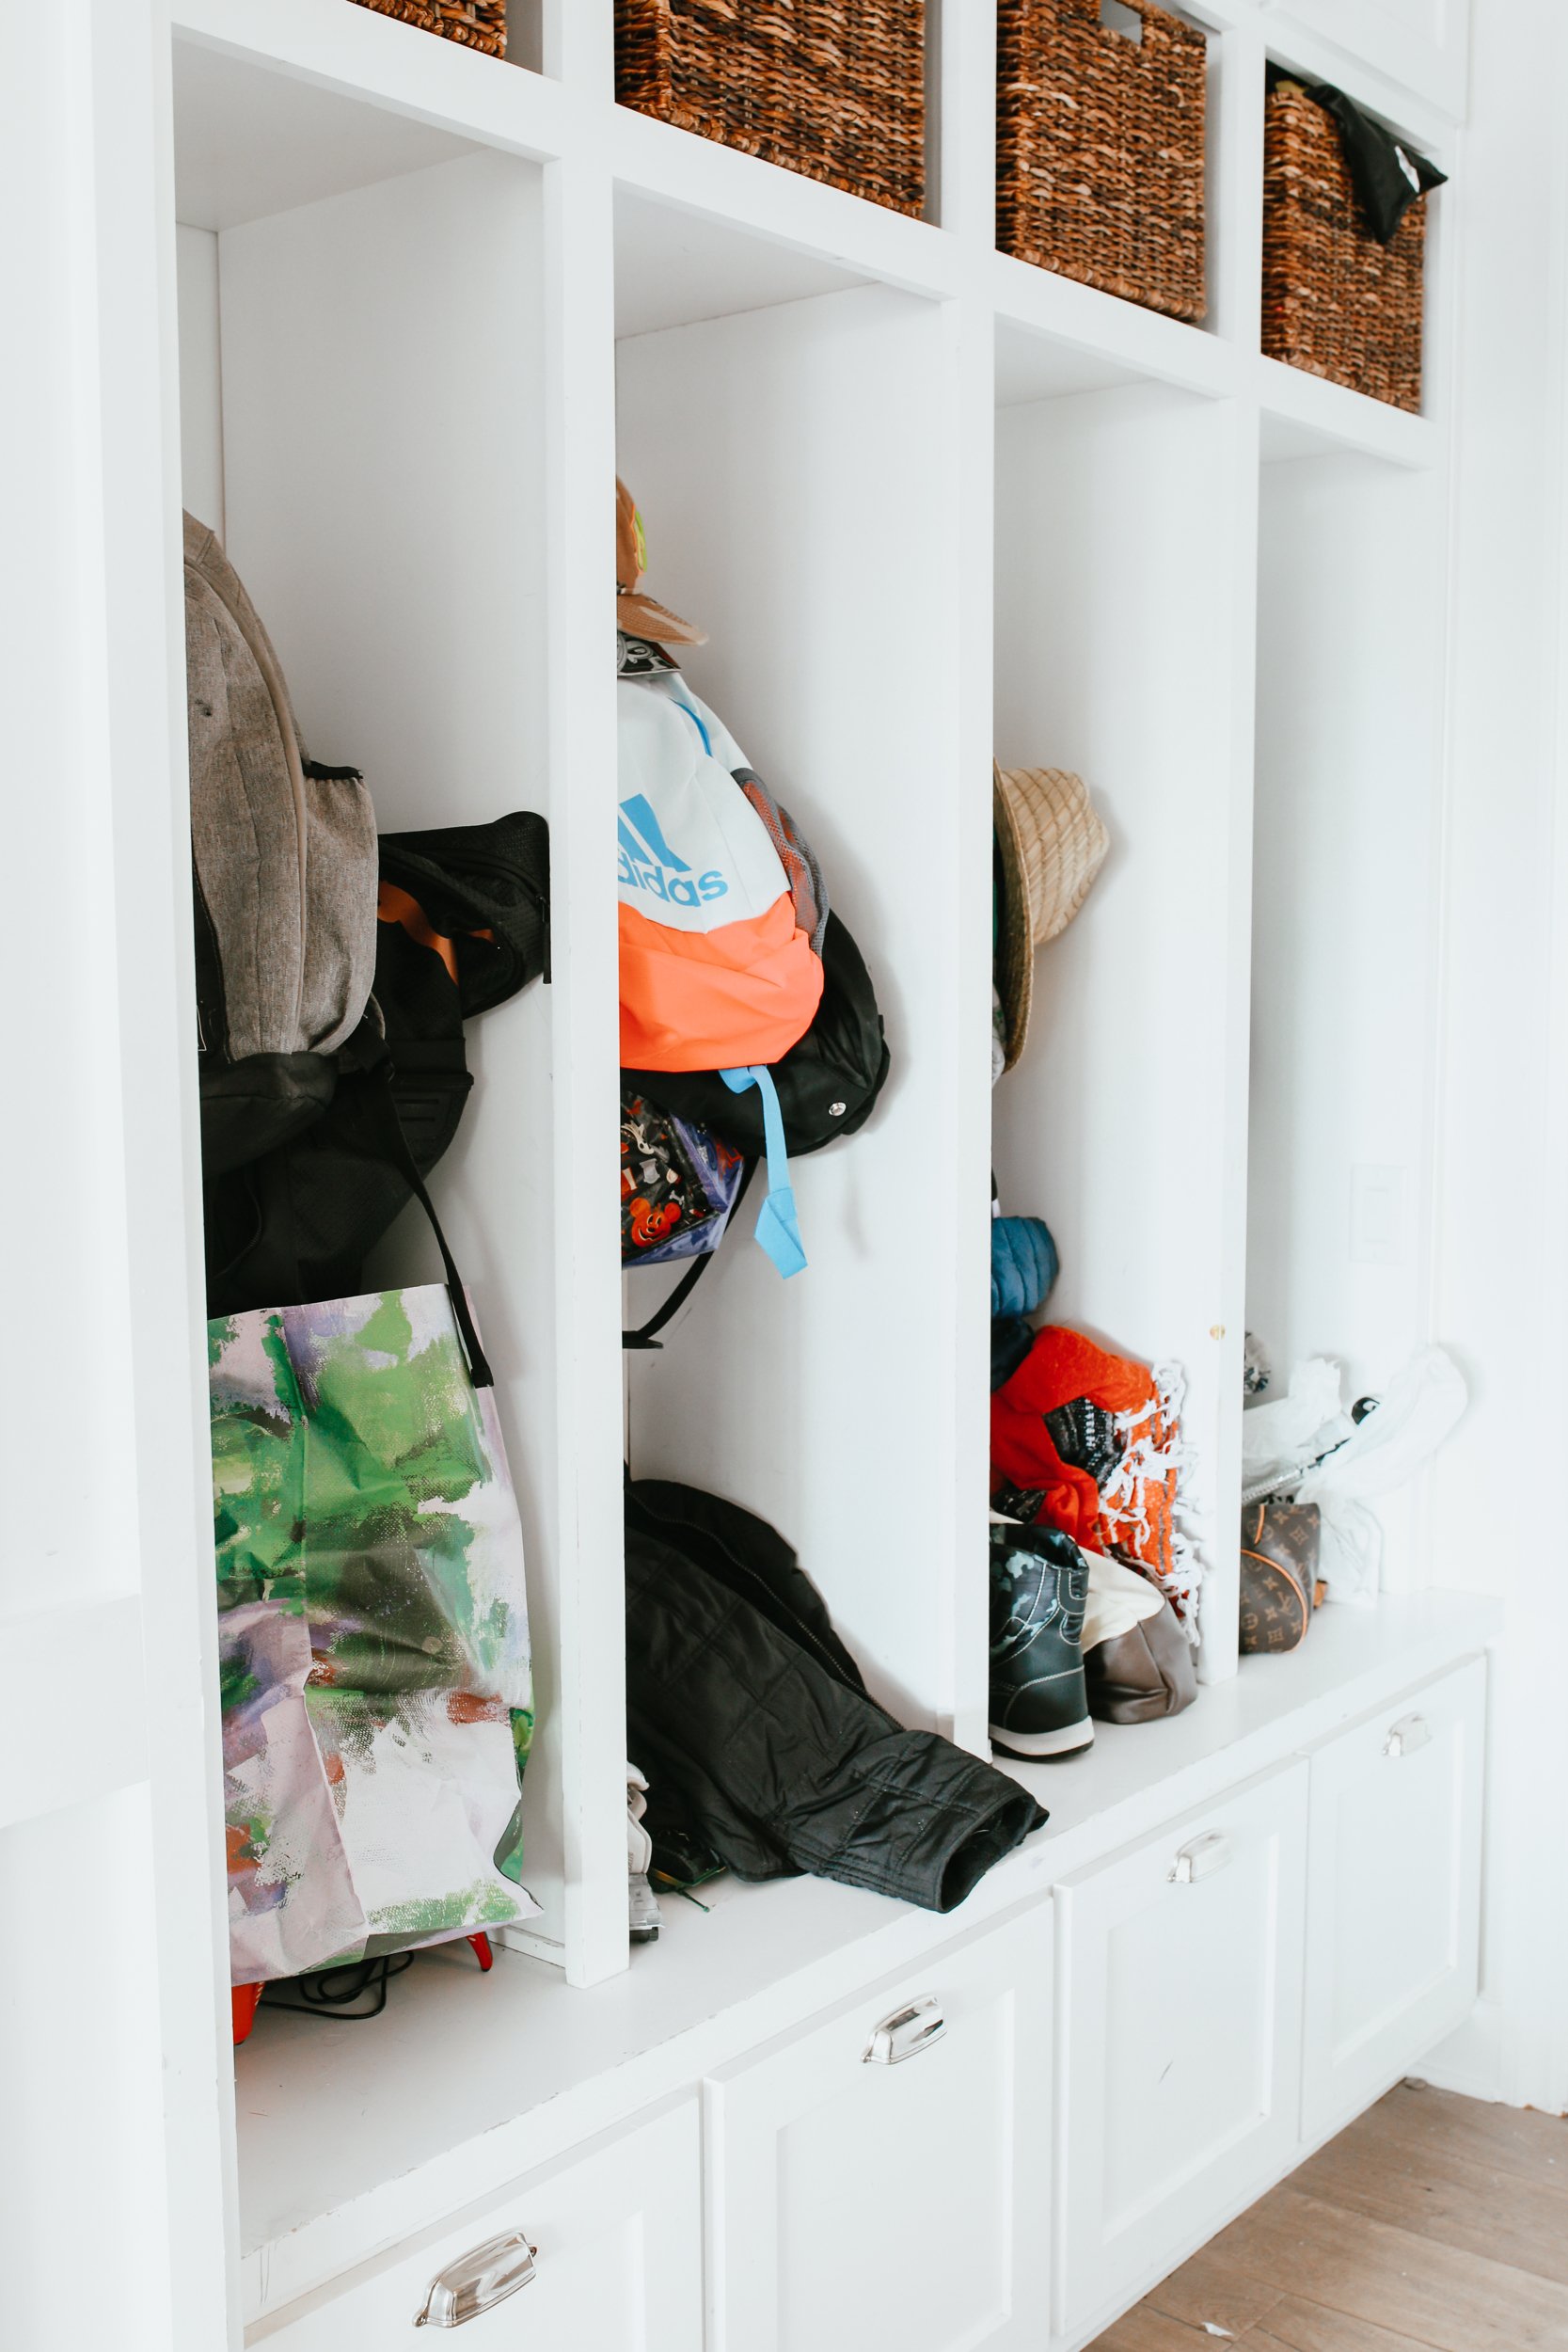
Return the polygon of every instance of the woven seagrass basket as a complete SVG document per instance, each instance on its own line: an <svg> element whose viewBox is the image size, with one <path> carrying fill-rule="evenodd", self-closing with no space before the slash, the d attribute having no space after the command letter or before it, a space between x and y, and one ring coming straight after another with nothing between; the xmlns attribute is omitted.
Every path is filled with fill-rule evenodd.
<svg viewBox="0 0 1568 2352"><path fill-rule="evenodd" d="M1281 80L1268 95L1265 130L1262 347L1267 356L1407 410L1419 411L1421 401L1425 199L1412 204L1388 246L1379 243L1365 224L1334 120L1295 84Z"/></svg>
<svg viewBox="0 0 1568 2352"><path fill-rule="evenodd" d="M1204 181L1207 55L1203 32L1146 0L1128 0L1119 16L1137 26L1135 37L1101 23L1101 0L999 0L997 244L1006 253L1178 318L1197 321L1206 310Z"/></svg>
<svg viewBox="0 0 1568 2352"><path fill-rule="evenodd" d="M507 35L507 0L356 0L356 4L445 37L491 56L501 56L505 55Z"/></svg>
<svg viewBox="0 0 1568 2352"><path fill-rule="evenodd" d="M925 0L616 0L616 96L622 104L901 212L920 215L925 197Z"/></svg>

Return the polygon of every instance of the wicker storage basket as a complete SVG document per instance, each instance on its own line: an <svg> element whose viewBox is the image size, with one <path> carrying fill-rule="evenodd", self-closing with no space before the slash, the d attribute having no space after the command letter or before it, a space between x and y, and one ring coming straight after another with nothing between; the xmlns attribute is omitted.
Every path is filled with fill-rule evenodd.
<svg viewBox="0 0 1568 2352"><path fill-rule="evenodd" d="M1204 160L1207 58L1203 32L1145 0L1127 0L1142 32L1138 41L1101 23L1101 0L999 0L997 244L1021 259L1176 317L1197 321L1205 311Z"/></svg>
<svg viewBox="0 0 1568 2352"><path fill-rule="evenodd" d="M1411 205L1389 246L1379 244L1365 224L1334 120L1295 84L1282 80L1271 91L1266 103L1262 342L1265 355L1408 410L1420 408L1425 199Z"/></svg>
<svg viewBox="0 0 1568 2352"><path fill-rule="evenodd" d="M356 0L356 4L445 37L491 56L503 56L507 46L507 0Z"/></svg>
<svg viewBox="0 0 1568 2352"><path fill-rule="evenodd" d="M616 95L621 103L906 214L921 215L925 192L925 0L616 0Z"/></svg>

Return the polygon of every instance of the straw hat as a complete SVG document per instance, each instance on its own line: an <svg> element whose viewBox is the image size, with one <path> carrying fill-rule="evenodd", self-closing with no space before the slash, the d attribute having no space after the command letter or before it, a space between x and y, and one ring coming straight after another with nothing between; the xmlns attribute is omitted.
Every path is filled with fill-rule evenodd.
<svg viewBox="0 0 1568 2352"><path fill-rule="evenodd" d="M641 516L627 487L617 478L617 526L616 548L617 585L617 628L627 634L667 644L697 644L706 642L706 631L676 616L652 597L637 593L646 569L646 544Z"/></svg>
<svg viewBox="0 0 1568 2352"><path fill-rule="evenodd" d="M1013 1069L1022 1052L1030 1023L1035 951L1063 931L1081 907L1107 852L1110 838L1081 777L1053 769L1004 771L993 765L993 816L1000 858L1001 885L995 953L995 976L1006 1025L1005 1069Z"/></svg>

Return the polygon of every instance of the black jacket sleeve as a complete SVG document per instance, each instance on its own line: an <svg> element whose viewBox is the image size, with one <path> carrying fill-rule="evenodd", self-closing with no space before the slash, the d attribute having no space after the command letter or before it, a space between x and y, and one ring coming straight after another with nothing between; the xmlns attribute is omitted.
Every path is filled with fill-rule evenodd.
<svg viewBox="0 0 1568 2352"><path fill-rule="evenodd" d="M906 1730L750 1602L674 1546L627 1524L627 1740L642 1772L683 1810L693 1833L742 1878L762 1879L807 1871L945 1912L962 1900L983 1873L1046 1818L1018 1784L930 1732Z"/></svg>

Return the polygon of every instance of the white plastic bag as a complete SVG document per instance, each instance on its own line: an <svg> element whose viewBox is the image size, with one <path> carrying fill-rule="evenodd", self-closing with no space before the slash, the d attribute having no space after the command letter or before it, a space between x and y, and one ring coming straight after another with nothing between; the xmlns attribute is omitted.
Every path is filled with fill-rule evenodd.
<svg viewBox="0 0 1568 2352"><path fill-rule="evenodd" d="M1459 1368L1441 1347L1433 1345L1417 1356L1389 1381L1381 1400L1344 1444L1302 1483L1300 1501L1320 1500L1324 1492L1357 1500L1385 1492L1406 1482L1432 1456L1463 1415L1468 1397Z"/></svg>
<svg viewBox="0 0 1568 2352"><path fill-rule="evenodd" d="M1317 1502L1320 1514L1318 1573L1328 1602L1370 1607L1379 1592L1383 1539L1382 1522L1365 1502L1329 1494L1310 1499Z"/></svg>
<svg viewBox="0 0 1568 2352"><path fill-rule="evenodd" d="M1328 1449L1350 1436L1354 1426L1342 1409L1340 1369L1329 1359L1319 1357L1293 1366L1286 1396L1245 1409L1242 1421L1243 1497L1255 1500L1259 1489L1291 1472L1304 1470Z"/></svg>
<svg viewBox="0 0 1568 2352"><path fill-rule="evenodd" d="M1468 1397L1457 1365L1441 1348L1433 1345L1415 1357L1387 1385L1381 1401L1340 1447L1301 1480L1296 1500L1319 1505L1322 1530L1320 1569L1330 1600L1370 1604L1377 1594L1382 1552L1382 1526L1365 1500L1404 1484L1431 1458L1463 1415Z"/></svg>

